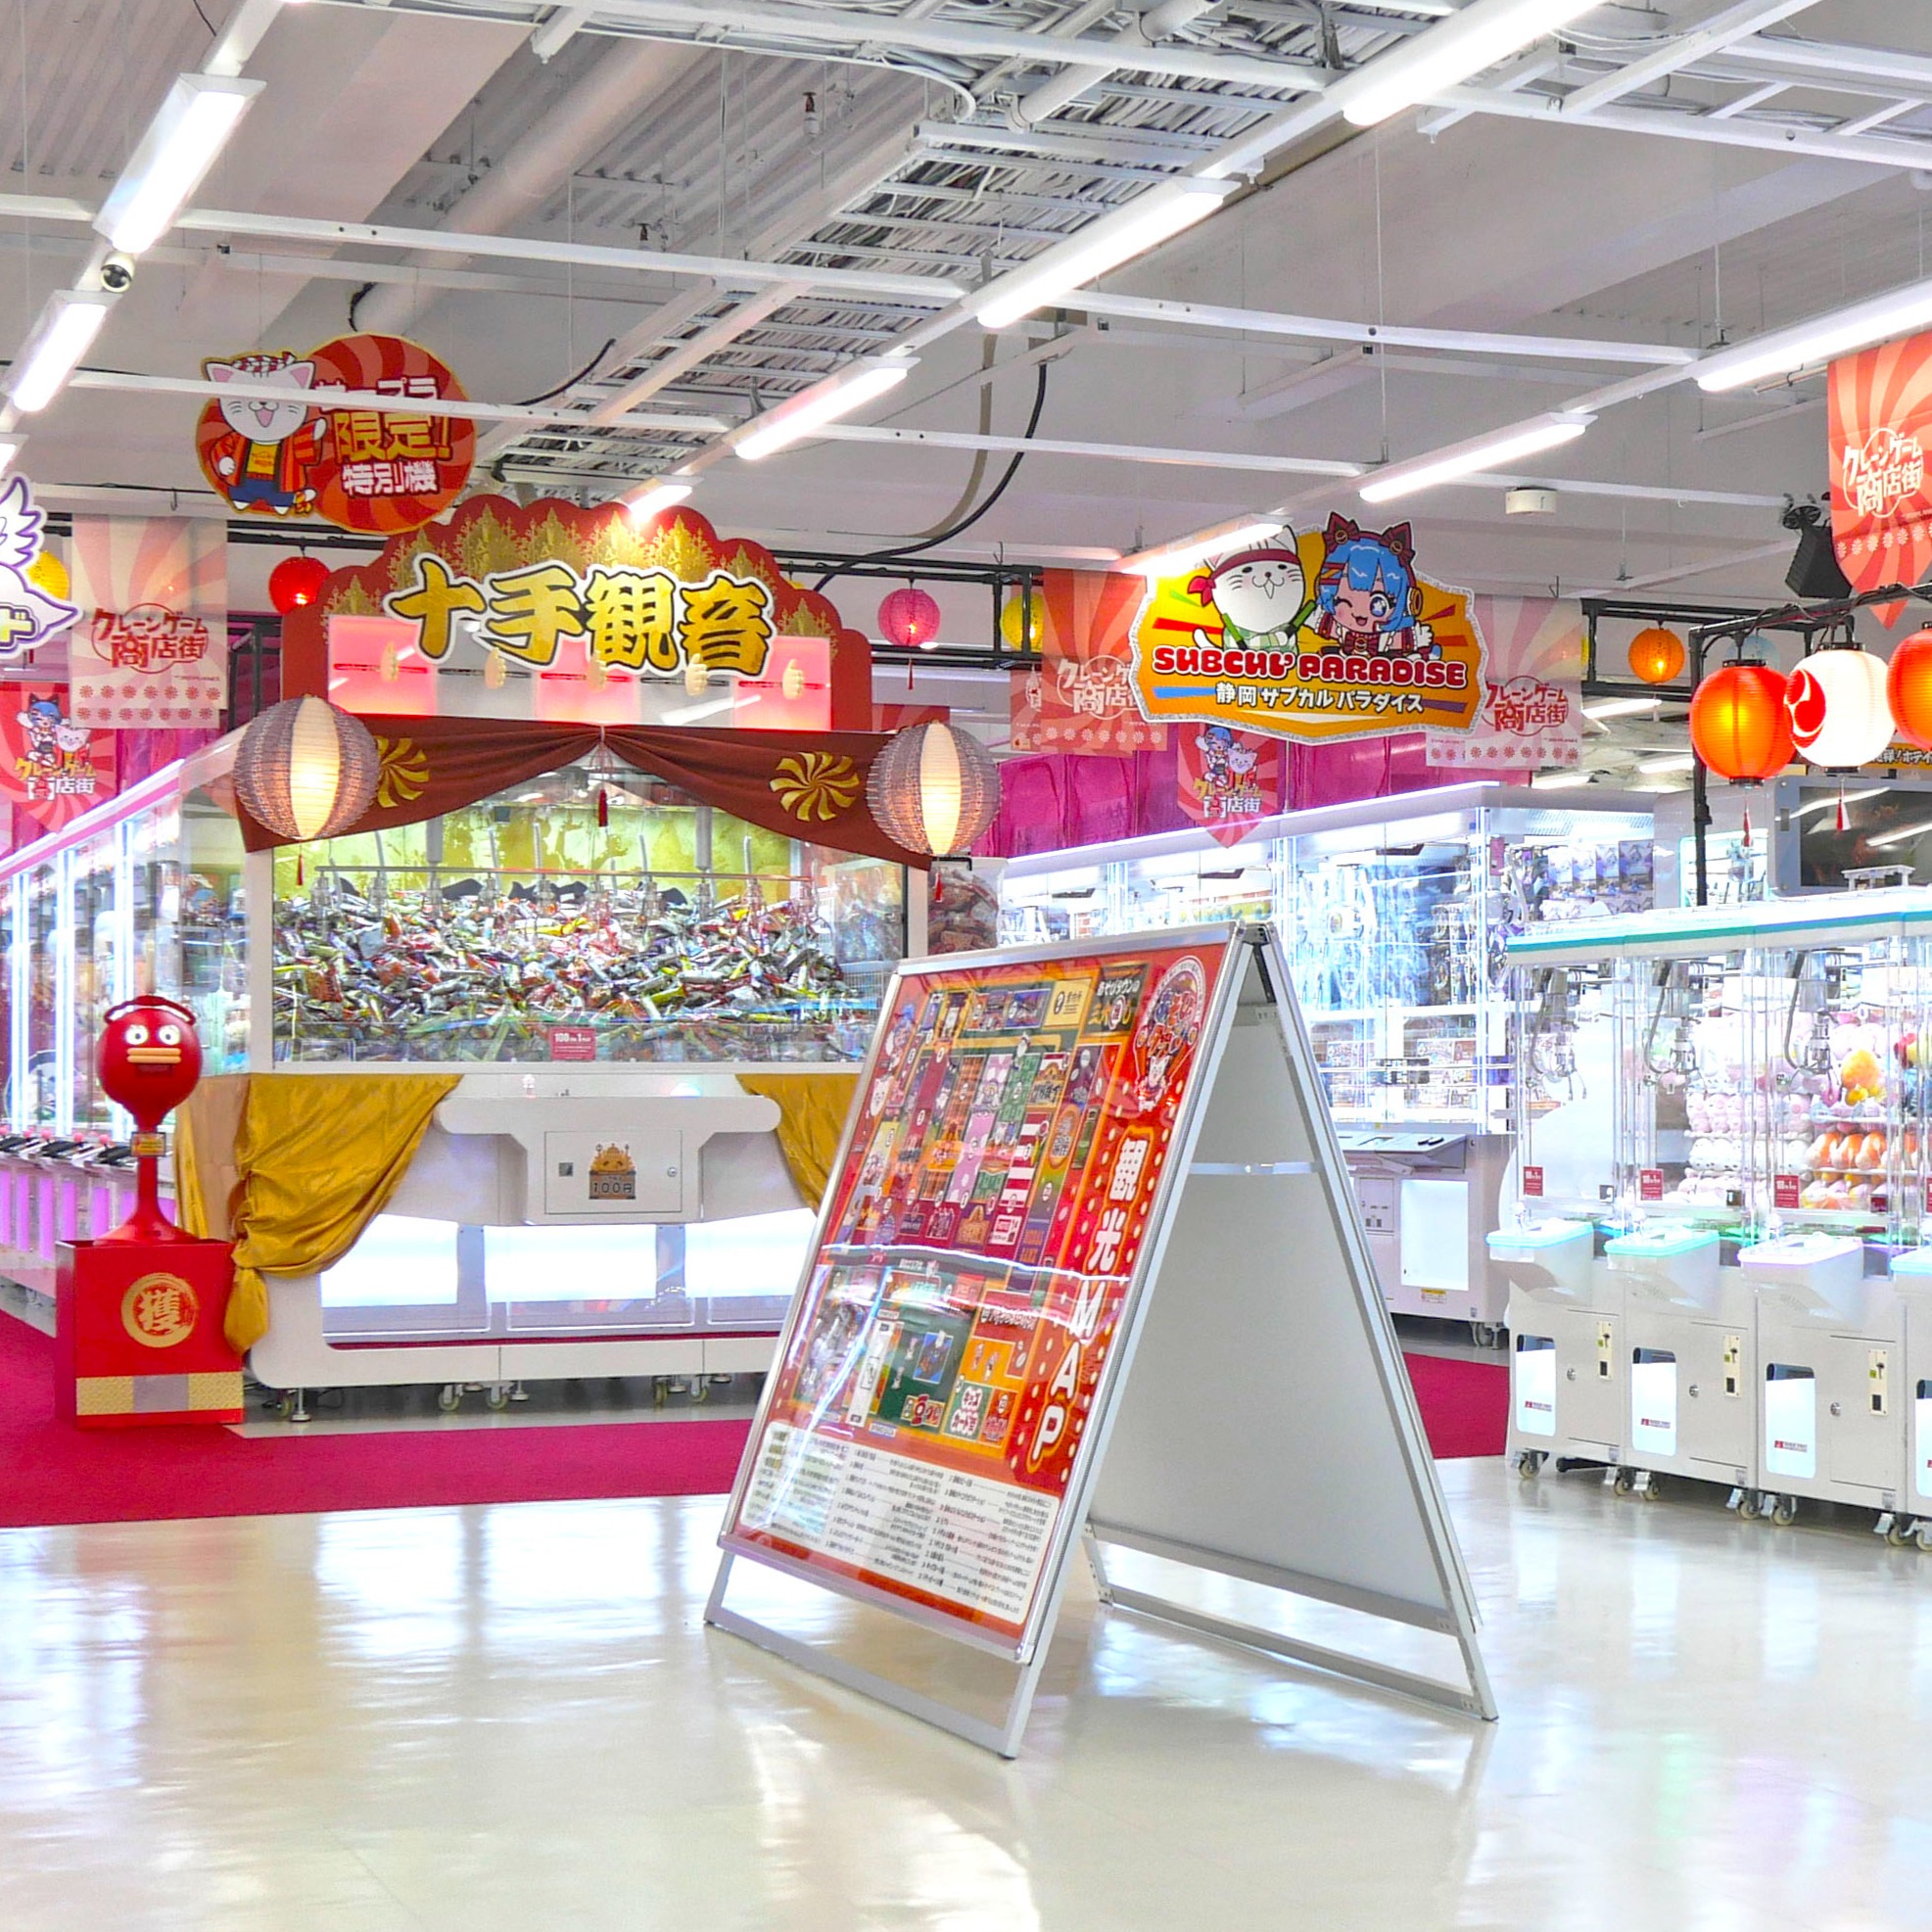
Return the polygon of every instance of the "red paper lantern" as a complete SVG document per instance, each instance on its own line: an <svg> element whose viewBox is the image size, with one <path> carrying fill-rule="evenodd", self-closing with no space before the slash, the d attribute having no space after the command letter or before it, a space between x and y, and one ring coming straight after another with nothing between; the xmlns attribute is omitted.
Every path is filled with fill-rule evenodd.
<svg viewBox="0 0 1932 1932"><path fill-rule="evenodd" d="M1682 639L1667 628L1653 626L1640 631L1630 641L1627 656L1629 666L1635 678L1649 684L1669 683L1680 674L1686 662L1686 649Z"/></svg>
<svg viewBox="0 0 1932 1932"><path fill-rule="evenodd" d="M908 647L923 646L936 638L941 617L940 606L930 594L916 587L910 586L888 593L878 608L878 622L883 636L893 643Z"/></svg>
<svg viewBox="0 0 1932 1932"><path fill-rule="evenodd" d="M279 614L286 615L295 609L317 603L326 587L331 573L326 563L320 559L304 555L286 559L275 566L268 579L268 590L273 607Z"/></svg>
<svg viewBox="0 0 1932 1932"><path fill-rule="evenodd" d="M1694 694L1689 715L1689 733L1693 749L1709 770L1735 782L1756 782L1779 773L1794 755L1794 739L1785 701L1786 679L1774 669L1762 663L1742 662L1721 667L1705 677Z"/></svg>
<svg viewBox="0 0 1932 1932"><path fill-rule="evenodd" d="M1932 630L1924 630L1904 638L1892 655L1887 678L1887 697L1898 731L1919 748L1932 750Z"/></svg>

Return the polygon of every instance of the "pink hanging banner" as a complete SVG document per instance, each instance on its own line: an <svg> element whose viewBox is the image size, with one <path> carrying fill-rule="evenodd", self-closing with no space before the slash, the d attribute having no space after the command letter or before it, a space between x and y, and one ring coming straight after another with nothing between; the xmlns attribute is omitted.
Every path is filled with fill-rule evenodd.
<svg viewBox="0 0 1932 1932"><path fill-rule="evenodd" d="M1932 434L1932 334L1923 334L1838 358L1830 364L1828 390L1831 528L1837 561L1856 593L1891 584L1917 585L1932 563L1932 493L1927 486L1925 443ZM1904 605L1894 602L1876 607L1883 623L1894 626Z"/></svg>
<svg viewBox="0 0 1932 1932"><path fill-rule="evenodd" d="M1233 847L1246 837L1255 822L1284 810L1285 745L1281 739L1215 725L1180 728L1179 764L1179 795L1184 811L1221 843Z"/></svg>
<svg viewBox="0 0 1932 1932"><path fill-rule="evenodd" d="M225 527L208 518L75 518L71 547L73 597L84 614L69 636L69 668L72 713L76 723L111 730L163 728L218 729L226 703L227 674Z"/></svg>
<svg viewBox="0 0 1932 1932"><path fill-rule="evenodd" d="M115 737L77 725L69 713L67 685L14 683L0 691L0 795L40 831L55 831L115 793Z"/></svg>
<svg viewBox="0 0 1932 1932"><path fill-rule="evenodd" d="M1013 751L1055 751L1088 755L1109 755L1166 746L1166 727L1144 719L1133 688L1130 633L1146 586L1142 578L1112 573L1050 570L1043 573L1037 605L1042 660L1040 667L1013 673L1011 695L1012 743Z"/></svg>

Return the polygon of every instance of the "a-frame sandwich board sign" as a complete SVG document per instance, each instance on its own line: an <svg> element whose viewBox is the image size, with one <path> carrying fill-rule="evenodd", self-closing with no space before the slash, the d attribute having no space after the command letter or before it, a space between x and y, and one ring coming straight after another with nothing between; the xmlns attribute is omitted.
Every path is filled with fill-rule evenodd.
<svg viewBox="0 0 1932 1932"><path fill-rule="evenodd" d="M1496 1714L1475 1634L1474 1602L1371 1259L1283 952L1270 927L1239 924L907 962L894 975L727 1513L707 1622L1009 1757L1017 1753L1076 1548L1086 1550L1105 1601L1485 1718ZM1108 1546L1444 1634L1458 1645L1466 1686L1335 1649L1107 1576ZM873 1667L884 1663L731 1606L732 1568L745 1561L783 1573L1005 1662L992 1715L950 1693L944 1667L921 1687Z"/></svg>

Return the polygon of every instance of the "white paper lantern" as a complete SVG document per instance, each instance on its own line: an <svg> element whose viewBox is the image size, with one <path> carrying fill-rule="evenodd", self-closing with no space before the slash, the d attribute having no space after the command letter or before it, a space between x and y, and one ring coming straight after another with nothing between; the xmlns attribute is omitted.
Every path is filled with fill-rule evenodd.
<svg viewBox="0 0 1932 1932"><path fill-rule="evenodd" d="M1895 731L1887 695L1887 666L1883 660L1858 647L1826 647L1804 658L1787 683L1785 700L1797 752L1812 764L1828 769L1852 769L1869 762L1885 750Z"/></svg>
<svg viewBox="0 0 1932 1932"><path fill-rule="evenodd" d="M996 762L976 738L946 724L931 723L907 727L894 734L873 762L868 783L868 798L875 818L890 837L911 851L949 856L966 852L991 823L1000 806L1000 779Z"/></svg>
<svg viewBox="0 0 1932 1932"><path fill-rule="evenodd" d="M380 757L373 737L359 719L321 698L304 697L284 700L257 716L243 730L232 773L236 793L251 814L263 825L287 840L304 841L332 836L359 819L373 802L380 775Z"/></svg>

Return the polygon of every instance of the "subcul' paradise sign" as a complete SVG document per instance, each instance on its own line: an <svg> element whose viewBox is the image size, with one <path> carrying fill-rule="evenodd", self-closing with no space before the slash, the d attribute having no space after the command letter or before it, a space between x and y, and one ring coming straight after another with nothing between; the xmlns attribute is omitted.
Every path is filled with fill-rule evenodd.
<svg viewBox="0 0 1932 1932"><path fill-rule="evenodd" d="M1374 532L1334 514L1320 533L1280 532L1269 542L1149 584L1132 635L1135 684L1141 711L1153 722L1191 720L1225 724L1308 743L1424 730L1468 731L1483 704L1485 647L1466 591L1427 581L1418 571L1409 524Z"/></svg>

